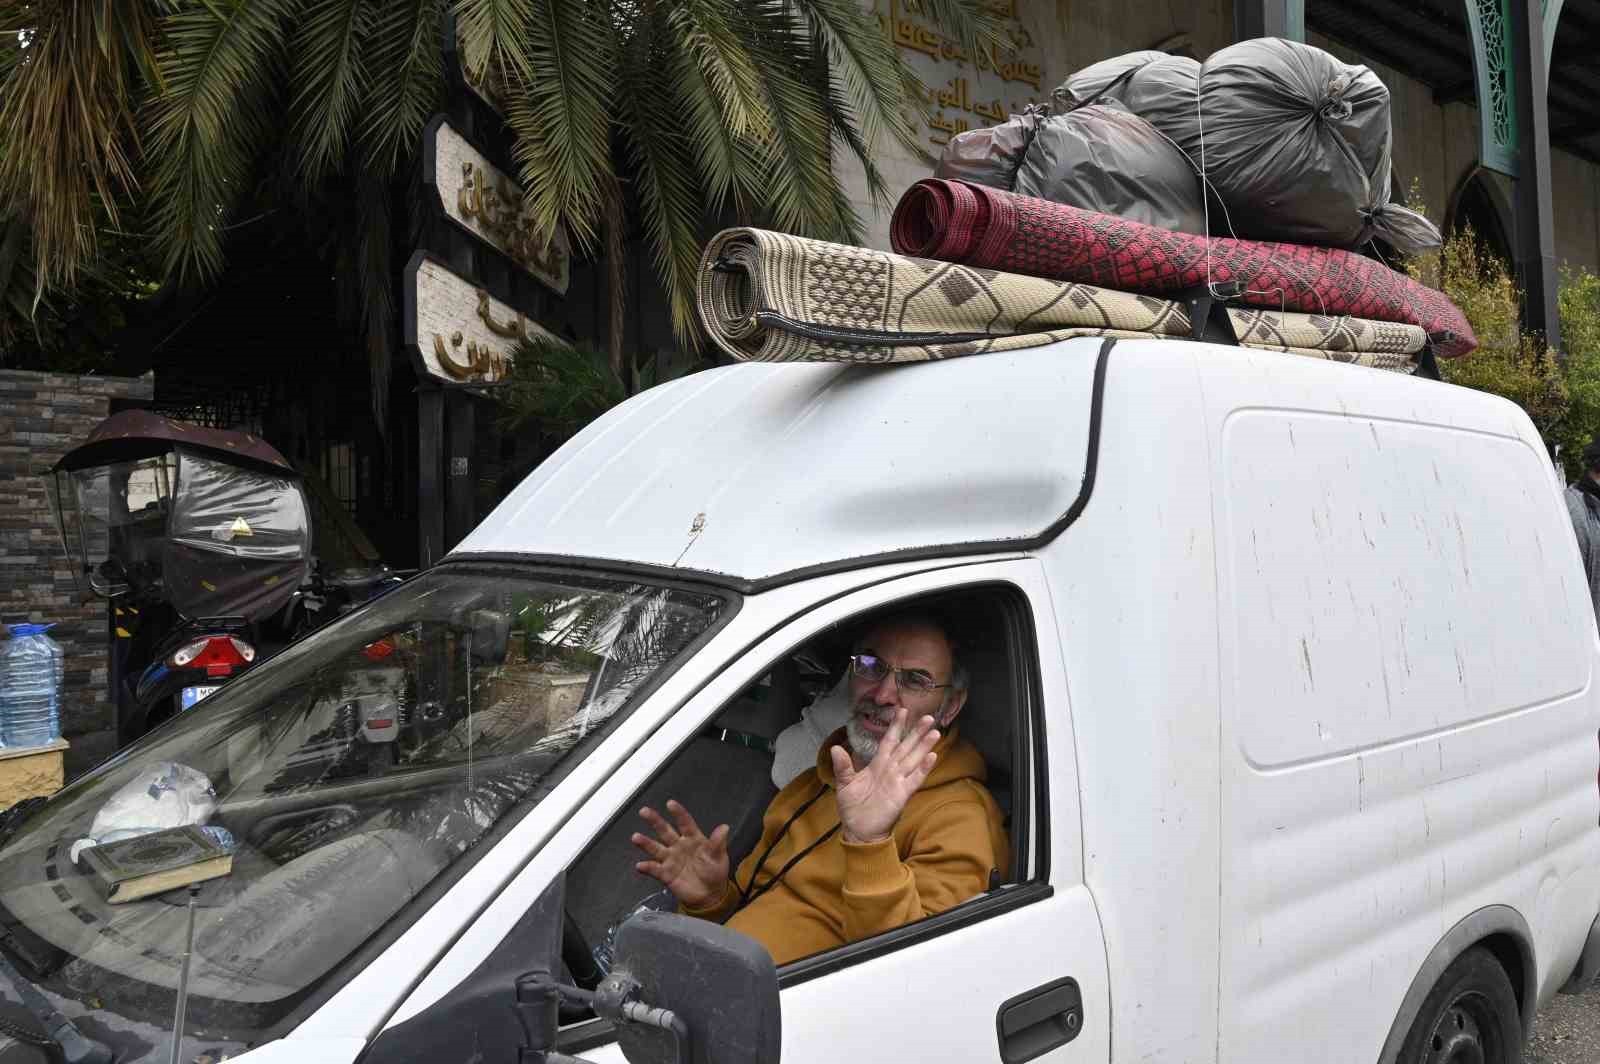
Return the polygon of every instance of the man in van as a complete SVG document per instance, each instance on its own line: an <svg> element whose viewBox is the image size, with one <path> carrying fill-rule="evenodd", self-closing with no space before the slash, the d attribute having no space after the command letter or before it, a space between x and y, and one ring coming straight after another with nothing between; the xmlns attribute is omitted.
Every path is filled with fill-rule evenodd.
<svg viewBox="0 0 1600 1064"><path fill-rule="evenodd" d="M1585 571L1591 589L1591 600L1597 614L1600 614L1600 436L1596 436L1582 452L1585 472L1565 493L1567 506L1573 523Z"/></svg>
<svg viewBox="0 0 1600 1064"><path fill-rule="evenodd" d="M953 907L987 890L993 872L1005 875L1009 850L1000 810L984 784L987 768L977 749L960 738L954 723L967 699L967 683L943 626L921 614L901 614L872 624L859 641L849 663L850 718L825 741L814 766L785 786L766 809L761 841L730 880L726 824L705 835L689 811L674 800L667 803L668 818L647 807L640 814L654 833L631 836L646 858L635 867L665 884L688 914L722 922L764 943L778 965L884 932Z"/></svg>

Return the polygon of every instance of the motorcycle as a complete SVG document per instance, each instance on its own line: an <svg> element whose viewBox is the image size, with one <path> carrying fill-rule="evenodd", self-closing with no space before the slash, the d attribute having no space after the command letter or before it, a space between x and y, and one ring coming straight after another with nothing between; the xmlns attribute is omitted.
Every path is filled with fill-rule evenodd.
<svg viewBox="0 0 1600 1064"><path fill-rule="evenodd" d="M293 636L282 624L285 609L310 584L312 527L301 476L279 452L252 434L202 428L136 409L115 414L96 427L85 442L67 453L53 468L55 513L63 548L75 560L81 587L110 602L111 640L108 680L116 709L119 746L135 740L165 720L189 708L253 666Z"/></svg>
<svg viewBox="0 0 1600 1064"><path fill-rule="evenodd" d="M399 572L381 564L364 567L349 567L326 571L319 561L314 561L308 583L295 591L285 608L281 624L294 640L344 615L400 585L410 572Z"/></svg>

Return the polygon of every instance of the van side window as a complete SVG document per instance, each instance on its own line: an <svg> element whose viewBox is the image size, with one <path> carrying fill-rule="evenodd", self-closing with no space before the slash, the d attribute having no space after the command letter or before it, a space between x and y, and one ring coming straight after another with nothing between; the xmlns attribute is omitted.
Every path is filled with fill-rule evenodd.
<svg viewBox="0 0 1600 1064"><path fill-rule="evenodd" d="M761 941L779 962L781 982L787 986L983 917L985 901L1044 875L1033 780L1043 779L1033 627L1023 594L1007 586L987 585L894 604L817 635L785 655L717 712L697 736L672 756L568 870L565 964L579 985L604 977L616 928L639 908L677 910L725 923ZM889 839L851 839L841 808L852 774L878 766L863 755L893 749L884 725L902 705L911 714L950 718L937 741L935 764L892 822ZM727 877L673 878L674 853L696 831L703 840L684 853L726 855ZM831 746L851 751L844 774L834 776Z"/></svg>

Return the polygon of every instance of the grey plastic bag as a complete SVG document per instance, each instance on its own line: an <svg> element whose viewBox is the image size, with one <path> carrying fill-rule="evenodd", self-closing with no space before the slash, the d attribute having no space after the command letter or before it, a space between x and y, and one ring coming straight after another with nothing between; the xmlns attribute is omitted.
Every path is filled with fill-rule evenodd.
<svg viewBox="0 0 1600 1064"><path fill-rule="evenodd" d="M1066 113L1091 104L1116 86L1126 82L1137 71L1148 64L1168 57L1166 53L1154 50L1142 50L1103 60L1077 71L1051 93L1057 113Z"/></svg>
<svg viewBox="0 0 1600 1064"><path fill-rule="evenodd" d="M1205 235L1206 220L1197 173L1183 154L1147 122L1110 104L1096 104L1044 119L1025 154L1014 185L1017 193L1126 218L1173 231Z"/></svg>
<svg viewBox="0 0 1600 1064"><path fill-rule="evenodd" d="M1040 122L1049 113L1046 105L1035 105L1024 109L998 125L971 130L951 138L935 167L934 176L941 179L966 181L1011 191L1017 170Z"/></svg>
<svg viewBox="0 0 1600 1064"><path fill-rule="evenodd" d="M1098 101L1111 100L1148 122L1190 156L1198 169L1200 144L1197 104L1200 64L1196 60L1157 51L1139 51L1097 63L1074 74L1051 94L1059 113L1069 112Z"/></svg>
<svg viewBox="0 0 1600 1064"><path fill-rule="evenodd" d="M1417 214L1390 204L1391 136L1388 89L1369 68L1349 65L1316 47L1274 38L1244 41L1214 53L1202 66L1199 83L1206 177L1228 208L1233 230L1243 237L1354 248L1375 235L1402 252L1413 253L1440 244L1438 231Z"/></svg>

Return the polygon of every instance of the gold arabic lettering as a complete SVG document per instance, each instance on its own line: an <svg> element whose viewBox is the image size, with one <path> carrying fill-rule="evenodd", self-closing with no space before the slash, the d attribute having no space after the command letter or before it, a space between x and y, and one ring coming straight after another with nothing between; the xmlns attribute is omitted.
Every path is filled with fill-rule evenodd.
<svg viewBox="0 0 1600 1064"><path fill-rule="evenodd" d="M502 379L509 369L509 359L503 354L486 344L468 341L463 348L463 335L459 330L452 333L448 348L443 337L439 333L434 334L434 354L442 370L455 380L492 382ZM464 361L456 359L453 349L461 349L465 357Z"/></svg>
<svg viewBox="0 0 1600 1064"><path fill-rule="evenodd" d="M525 315L519 311L513 320L501 322L494 319L488 291L482 289L477 289L477 314L489 330L497 336L518 340L529 338Z"/></svg>
<svg viewBox="0 0 1600 1064"><path fill-rule="evenodd" d="M476 223L489 241L531 272L554 279L562 278L567 255L553 235L548 239L540 239L529 214L521 208L522 199L520 189L498 174L492 186L486 179L486 169L466 160L462 165L463 183L457 194L457 208L463 218Z"/></svg>

